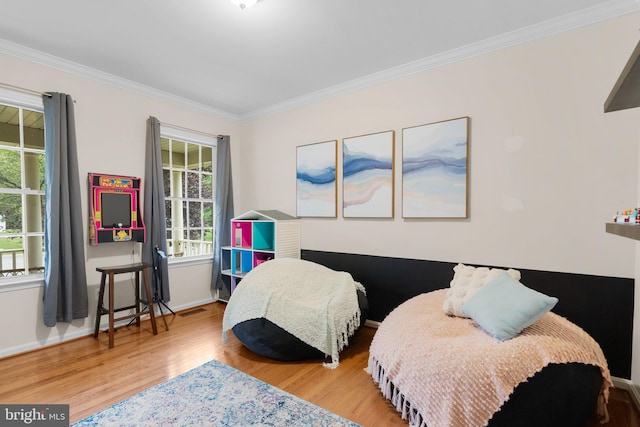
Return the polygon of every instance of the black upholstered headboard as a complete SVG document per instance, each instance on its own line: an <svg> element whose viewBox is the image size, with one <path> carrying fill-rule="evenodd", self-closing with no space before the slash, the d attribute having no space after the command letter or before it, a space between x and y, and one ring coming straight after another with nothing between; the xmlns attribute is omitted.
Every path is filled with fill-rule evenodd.
<svg viewBox="0 0 640 427"><path fill-rule="evenodd" d="M515 266L507 266L521 271L521 282L529 287L560 299L553 311L580 326L599 343L607 359L612 376L631 379L631 364L634 287L634 279L520 269ZM365 286L370 305L369 320L381 321L399 304L419 294L448 287L453 275L455 263L374 256L307 250L302 250L302 259L317 262L335 270L349 272L354 278Z"/></svg>

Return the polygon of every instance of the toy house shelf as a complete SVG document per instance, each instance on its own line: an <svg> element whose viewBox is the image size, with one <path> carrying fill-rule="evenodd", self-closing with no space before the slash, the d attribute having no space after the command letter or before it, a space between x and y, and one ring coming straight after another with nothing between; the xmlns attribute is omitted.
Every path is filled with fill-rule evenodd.
<svg viewBox="0 0 640 427"><path fill-rule="evenodd" d="M222 275L225 282L229 287L229 295L231 295L247 273L263 262L280 257L300 258L300 223L299 219L276 210L253 210L231 219L231 246L225 246L221 248Z"/></svg>
<svg viewBox="0 0 640 427"><path fill-rule="evenodd" d="M640 240L640 225L619 223L606 223L606 232L620 236L636 240Z"/></svg>

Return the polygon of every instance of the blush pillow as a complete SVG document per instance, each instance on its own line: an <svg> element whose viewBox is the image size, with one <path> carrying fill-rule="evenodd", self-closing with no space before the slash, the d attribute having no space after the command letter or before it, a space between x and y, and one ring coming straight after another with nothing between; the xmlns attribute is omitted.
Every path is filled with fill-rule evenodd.
<svg viewBox="0 0 640 427"><path fill-rule="evenodd" d="M475 321L479 326L498 341L504 341L515 337L525 328L532 325L542 316L551 310L558 302L557 298L548 296L532 289L528 288L505 272L502 272L475 293L462 307L462 311Z"/></svg>
<svg viewBox="0 0 640 427"><path fill-rule="evenodd" d="M470 297L488 282L502 272L506 272L516 280L520 280L521 275L519 271L513 269L505 270L494 268L469 266L459 263L453 268L454 272L454 276L447 291L445 300L443 304L443 310L448 316L466 317L470 317L462 312L462 307Z"/></svg>

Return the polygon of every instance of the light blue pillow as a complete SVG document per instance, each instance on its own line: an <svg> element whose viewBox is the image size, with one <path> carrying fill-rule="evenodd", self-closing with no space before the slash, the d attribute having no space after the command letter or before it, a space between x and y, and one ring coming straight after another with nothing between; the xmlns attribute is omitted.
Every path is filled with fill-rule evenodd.
<svg viewBox="0 0 640 427"><path fill-rule="evenodd" d="M462 311L474 320L477 324L498 341L504 341L515 337L525 328L533 324L542 316L552 309L558 301L556 297L551 297L526 287L503 271L477 291L462 307Z"/></svg>

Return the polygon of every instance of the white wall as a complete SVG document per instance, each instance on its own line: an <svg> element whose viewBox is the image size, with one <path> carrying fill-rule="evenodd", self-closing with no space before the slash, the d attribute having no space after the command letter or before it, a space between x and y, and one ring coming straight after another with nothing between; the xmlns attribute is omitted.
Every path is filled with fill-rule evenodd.
<svg viewBox="0 0 640 427"><path fill-rule="evenodd" d="M85 180L89 172L95 172L144 177L146 121L151 115L163 122L214 134L229 134L233 143L240 124L214 116L140 95L105 84L8 56L0 55L0 82L39 91L56 91L70 94L76 101L75 109L80 179ZM0 289L0 333L0 357L51 343L87 334L93 329L100 276L95 267L127 264L140 260L141 244L126 242L84 247L89 289L89 317L69 324L60 323L54 328L46 328L42 321L42 286L38 284L26 289ZM212 301L214 296L210 289L211 261L188 265L172 265L170 269L171 295L170 306L177 309ZM116 279L120 284L123 294L132 294L130 285L134 279L128 275L117 275ZM85 215L84 229L87 242L88 190L82 196ZM239 158L239 143L235 143L232 155ZM242 166L235 167L236 173L242 173ZM82 184L86 189L86 180Z"/></svg>
<svg viewBox="0 0 640 427"><path fill-rule="evenodd" d="M247 187L236 199L239 210L277 208L295 215L295 146L302 145L364 134L392 129L396 131L395 216L394 220L359 220L331 219L303 219L302 248L321 250L520 267L534 269L626 277L634 277L634 243L605 233L605 224L617 210L634 206L638 183L638 109L603 114L603 104L637 40L637 14L496 52L263 118L244 124L247 174L238 177ZM466 220L406 220L401 218L401 184L402 128L461 116L471 116L470 159L470 218Z"/></svg>
<svg viewBox="0 0 640 427"><path fill-rule="evenodd" d="M603 114L603 104L638 40L639 14L633 14L435 69L362 90L254 120L243 125L246 171L236 182L244 182L245 192L236 195L237 210L276 208L295 215L295 146L362 135L392 129L396 131L395 219L391 220L345 220L340 213L337 219L303 219L302 224L302 247L306 249L480 264L630 278L635 277L636 250L634 241L605 233L605 225L617 211L636 206L638 190L638 143L640 108ZM404 220L401 216L401 177L399 167L402 151L401 128L458 117L471 117L470 158L470 218L466 220ZM640 384L640 349L634 359L634 381Z"/></svg>

